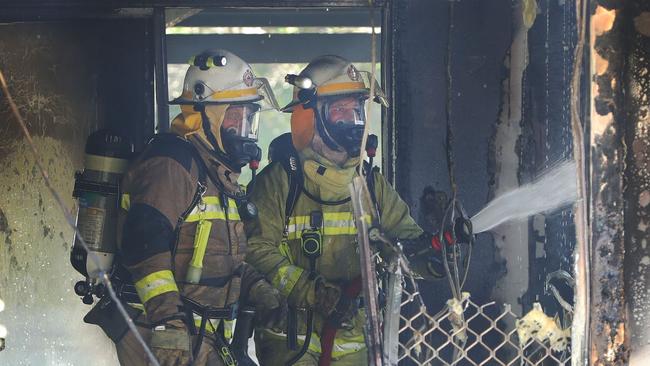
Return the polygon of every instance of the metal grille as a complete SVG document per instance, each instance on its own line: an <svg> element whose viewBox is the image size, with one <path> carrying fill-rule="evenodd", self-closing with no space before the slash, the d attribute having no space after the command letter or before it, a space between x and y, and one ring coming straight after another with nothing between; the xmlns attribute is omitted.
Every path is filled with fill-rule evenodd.
<svg viewBox="0 0 650 366"><path fill-rule="evenodd" d="M478 305L471 300L468 293L463 293L461 301L449 300L446 308L434 316L430 315L423 303L415 282L407 280L402 295L399 336L399 349L398 353L399 365L570 365L569 327L562 328L557 320L545 316L538 305L520 320L509 305L500 306L493 302L482 305Z"/></svg>

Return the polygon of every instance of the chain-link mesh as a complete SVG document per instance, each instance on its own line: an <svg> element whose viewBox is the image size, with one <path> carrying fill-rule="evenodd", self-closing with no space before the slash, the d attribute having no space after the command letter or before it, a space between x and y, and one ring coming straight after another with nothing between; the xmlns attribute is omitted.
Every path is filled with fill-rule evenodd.
<svg viewBox="0 0 650 366"><path fill-rule="evenodd" d="M480 306L470 299L469 294L465 293L460 301L450 300L446 308L436 315L430 315L423 303L414 281L403 288L400 319L398 360L401 365L570 365L570 355L568 330L560 328L556 320L546 317L536 306L536 311L521 319L513 313L509 305L499 306L493 302Z"/></svg>

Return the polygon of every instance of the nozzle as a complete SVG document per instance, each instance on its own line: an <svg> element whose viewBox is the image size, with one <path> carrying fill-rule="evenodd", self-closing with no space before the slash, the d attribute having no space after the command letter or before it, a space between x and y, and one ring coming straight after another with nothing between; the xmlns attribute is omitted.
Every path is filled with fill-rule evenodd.
<svg viewBox="0 0 650 366"><path fill-rule="evenodd" d="M472 222L468 219L463 217L459 217L455 219L454 228L454 233L459 242L468 243L472 242L473 233Z"/></svg>

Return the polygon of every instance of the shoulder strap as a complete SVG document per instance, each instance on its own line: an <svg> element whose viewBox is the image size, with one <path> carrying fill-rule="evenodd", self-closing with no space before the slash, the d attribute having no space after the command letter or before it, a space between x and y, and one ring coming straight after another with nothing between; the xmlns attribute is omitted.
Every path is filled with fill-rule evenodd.
<svg viewBox="0 0 650 366"><path fill-rule="evenodd" d="M194 208L199 202L206 189L207 177L206 166L195 146L187 140L175 134L169 133L163 133L155 135L150 141L149 144L158 144L173 143L183 147L191 156L193 161L195 161L198 169L198 175L197 188L189 205L184 212L180 215L176 225L175 230L178 231L181 225Z"/></svg>
<svg viewBox="0 0 650 366"><path fill-rule="evenodd" d="M279 161L287 174L288 180L288 192L285 204L285 226L288 225L289 219L294 209L303 188L304 180L301 164L297 152L289 140L290 147L285 155Z"/></svg>
<svg viewBox="0 0 650 366"><path fill-rule="evenodd" d="M291 133L287 132L275 138L269 145L269 158L275 163L281 164L287 175L288 179L288 192L285 204L285 227L288 225L289 219L294 209L301 192L302 187L304 183L302 169L298 153L293 145L292 140Z"/></svg>

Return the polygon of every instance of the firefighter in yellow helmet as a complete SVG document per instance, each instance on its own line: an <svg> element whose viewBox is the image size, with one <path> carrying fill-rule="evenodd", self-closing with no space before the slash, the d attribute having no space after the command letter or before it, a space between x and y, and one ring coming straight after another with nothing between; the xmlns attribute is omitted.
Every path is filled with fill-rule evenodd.
<svg viewBox="0 0 650 366"><path fill-rule="evenodd" d="M208 50L194 57L185 77L182 96L174 101L181 105L182 113L172 121L172 133L155 137L125 175L122 184L122 207L124 212L120 253L122 263L131 277L144 312L134 319L141 333L161 365L230 365L236 356L227 344L232 324L243 302L255 305L262 314L270 314L280 306L282 300L277 291L243 259L248 247L241 217L255 214L247 195L237 182L242 167L249 163L253 169L260 158L260 149L256 146L259 114L266 104L278 107L266 80L255 77L249 65L237 56L225 50ZM119 360L124 365L147 365L146 356L133 334L129 333L116 341Z"/></svg>
<svg viewBox="0 0 650 366"><path fill-rule="evenodd" d="M273 162L261 172L252 199L259 211L258 218L246 223L249 240L248 261L270 281L288 300L290 311L285 327L258 327L255 334L257 355L262 365L317 365L330 357L334 365L363 365L368 363L363 333L364 315L359 297L342 301L344 292L360 277L360 262L348 185L356 175L365 123L364 104L368 98L370 81L363 78L367 74L356 69L354 65L341 57L329 55L316 58L298 75L288 75L286 80L295 86L294 99L284 110L291 112L291 137L283 136L285 148L295 151L295 155L280 152L282 141L278 140L273 149ZM392 238L417 239L426 236L410 215L408 207L380 173L374 173L372 186L381 217L381 229ZM323 355L322 329L335 313L339 314L336 335L329 355ZM305 352L299 352L306 340ZM382 93L376 100L382 101ZM300 186L295 188L296 180Z"/></svg>

